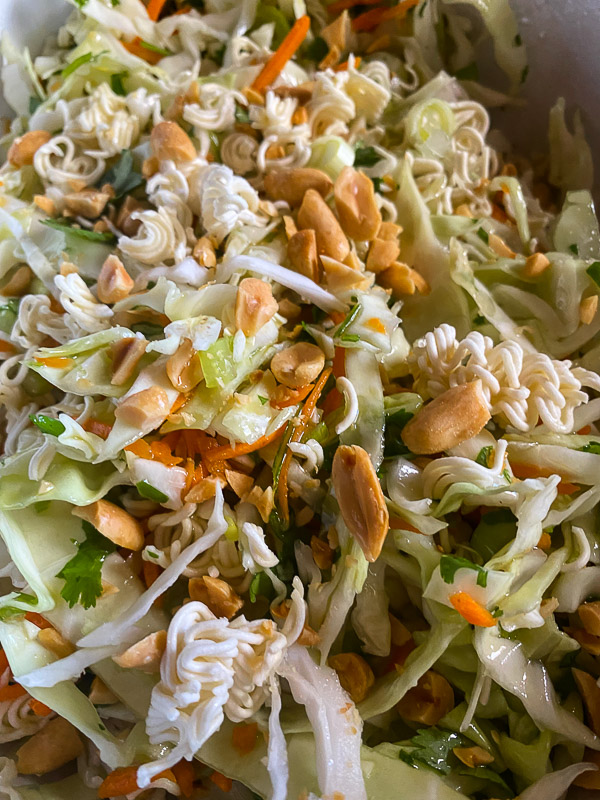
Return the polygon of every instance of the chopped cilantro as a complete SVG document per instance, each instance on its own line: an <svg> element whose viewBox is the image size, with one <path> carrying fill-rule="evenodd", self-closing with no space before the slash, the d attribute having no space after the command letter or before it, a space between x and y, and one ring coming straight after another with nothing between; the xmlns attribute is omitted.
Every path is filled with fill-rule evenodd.
<svg viewBox="0 0 600 800"><path fill-rule="evenodd" d="M129 72L124 71L111 75L110 83L112 91L116 94L120 96L126 96L127 92L124 85L123 80L128 77Z"/></svg>
<svg viewBox="0 0 600 800"><path fill-rule="evenodd" d="M168 501L168 496L158 489L150 484L147 480L143 479L136 483L136 489L141 496L147 499L160 503Z"/></svg>
<svg viewBox="0 0 600 800"><path fill-rule="evenodd" d="M600 442L591 441L579 449L583 452L595 454L600 455Z"/></svg>
<svg viewBox="0 0 600 800"><path fill-rule="evenodd" d="M269 398L258 395L258 398L262 405L264 405L268 402Z"/></svg>
<svg viewBox="0 0 600 800"><path fill-rule="evenodd" d="M588 275L596 284L600 286L600 261L594 261L586 270Z"/></svg>
<svg viewBox="0 0 600 800"><path fill-rule="evenodd" d="M78 238L101 243L112 244L116 242L116 238L112 233L106 232L102 233L87 229L74 227L70 225L68 220L62 221L51 219L40 220L42 224L61 232L66 236L70 236L74 238Z"/></svg>
<svg viewBox="0 0 600 800"><path fill-rule="evenodd" d="M98 183L99 186L110 184L113 188L117 199L130 192L144 182L142 175L134 170L133 165L133 156L131 150L122 150L119 161L109 169L100 179Z"/></svg>
<svg viewBox="0 0 600 800"><path fill-rule="evenodd" d="M483 228L479 227L476 232L478 237L487 245L489 244L489 235L487 231Z"/></svg>
<svg viewBox="0 0 600 800"><path fill-rule="evenodd" d="M487 467L489 466L490 459L493 453L494 447L490 445L482 448L479 452L475 460L477 464Z"/></svg>
<svg viewBox="0 0 600 800"><path fill-rule="evenodd" d="M29 418L33 424L37 426L43 433L49 434L55 436L61 435L66 429L64 425L60 420L52 418L42 414L30 414Z"/></svg>
<svg viewBox="0 0 600 800"><path fill-rule="evenodd" d="M384 183L383 178L377 177L373 177L375 178L371 178L374 188L376 192L380 193L382 192L382 188Z"/></svg>
<svg viewBox="0 0 600 800"><path fill-rule="evenodd" d="M358 143L355 149L355 154L354 167L372 167L381 160L382 156L371 146L365 146L360 143Z"/></svg>
<svg viewBox="0 0 600 800"><path fill-rule="evenodd" d="M97 531L89 522L83 520L82 525L86 538L78 546L78 552L62 569L56 576L66 582L61 591L61 595L71 608L79 603L85 608L95 607L97 599L102 593L102 583L101 572L104 561L108 555L116 550L116 545Z"/></svg>
<svg viewBox="0 0 600 800"><path fill-rule="evenodd" d="M384 446L384 454L386 458L397 456L407 456L410 452L404 443L401 437L401 433L404 427L415 414L403 408L401 408L386 416L386 420Z"/></svg>
<svg viewBox="0 0 600 800"><path fill-rule="evenodd" d="M577 256L579 255L579 249L577 243L572 243L574 244L569 245L568 250L573 254Z"/></svg>
<svg viewBox="0 0 600 800"><path fill-rule="evenodd" d="M466 80L479 81L479 71L478 66L476 62L473 62L458 70L454 73L454 77L460 80Z"/></svg>
<svg viewBox="0 0 600 800"><path fill-rule="evenodd" d="M454 581L456 572L462 568L469 569L478 572L476 584L484 589L487 585L487 571L478 565L467 559L456 556L445 555L440 558L440 574L445 583L451 584Z"/></svg>
<svg viewBox="0 0 600 800"><path fill-rule="evenodd" d="M409 751L400 751L399 756L402 760L414 767L425 765L444 774L450 774L451 766L448 761L453 749L463 744L463 738L458 734L435 727L418 730L416 735L411 739L411 743L415 748Z"/></svg>

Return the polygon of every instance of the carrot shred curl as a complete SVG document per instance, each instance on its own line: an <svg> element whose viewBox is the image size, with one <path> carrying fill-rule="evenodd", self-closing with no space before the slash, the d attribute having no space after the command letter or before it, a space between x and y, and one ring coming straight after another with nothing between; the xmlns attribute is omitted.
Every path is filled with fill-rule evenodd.
<svg viewBox="0 0 600 800"><path fill-rule="evenodd" d="M371 31L383 23L396 18L401 19L405 16L409 10L417 5L420 0L403 0L395 6L391 7L377 7L357 16L352 22L352 29L356 32Z"/></svg>
<svg viewBox="0 0 600 800"><path fill-rule="evenodd" d="M549 470L530 464L513 463L511 460L511 468L514 476L520 479L547 477L553 474L560 474L553 470ZM581 486L562 480L557 487L558 494L570 495L580 490Z"/></svg>
<svg viewBox="0 0 600 800"><path fill-rule="evenodd" d="M329 15L337 15L358 5L363 6L379 5L382 0L337 0L326 7Z"/></svg>
<svg viewBox="0 0 600 800"><path fill-rule="evenodd" d="M326 368L322 372L306 402L300 414L299 420L299 424L296 425L288 443L298 442L302 437L309 421L315 409L320 396L332 372L332 368ZM283 459L277 485L277 495L279 508L284 519L289 521L288 482L288 474L293 454L288 447Z"/></svg>
<svg viewBox="0 0 600 800"><path fill-rule="evenodd" d="M232 780L221 773L216 771L214 771L210 776L210 780L223 791L227 792L231 791L232 787Z"/></svg>
<svg viewBox="0 0 600 800"><path fill-rule="evenodd" d="M333 67L333 72L342 72L348 70L349 66L349 61L347 60ZM356 56L354 59L354 69L358 69L360 65L362 60L360 56Z"/></svg>
<svg viewBox="0 0 600 800"><path fill-rule="evenodd" d="M153 21L157 21L166 3L166 0L150 0L147 7L147 13L149 18Z"/></svg>
<svg viewBox="0 0 600 800"><path fill-rule="evenodd" d="M160 53L157 53L143 46L141 37L137 37L130 42L121 41L121 43L127 51L152 65L156 65L163 57Z"/></svg>
<svg viewBox="0 0 600 800"><path fill-rule="evenodd" d="M98 797L101 800L108 800L111 798L134 793L140 789L137 783L137 776L138 766L133 765L126 767L119 767L109 774L98 788ZM165 770L153 778L151 782L154 782L160 779L167 779L176 784L176 778L173 770Z"/></svg>
<svg viewBox="0 0 600 800"><path fill-rule="evenodd" d="M280 45L267 62L253 83L251 88L258 92L262 91L272 84L281 72L287 63L294 55L306 37L310 27L310 16L304 15L296 21Z"/></svg>
<svg viewBox="0 0 600 800"><path fill-rule="evenodd" d="M194 768L191 762L184 760L180 760L172 769L179 787L183 796L187 798L192 796L194 789Z"/></svg>
<svg viewBox="0 0 600 800"><path fill-rule="evenodd" d="M223 446L215 448L206 452L205 457L207 462L211 462L215 460L223 461L256 451L268 445L282 435L285 429L286 425L284 424L271 433L260 438L254 442L249 444L241 443L234 446Z"/></svg>
<svg viewBox="0 0 600 800"><path fill-rule="evenodd" d="M457 612L468 622L473 625L480 627L495 627L496 621L489 611L466 592L457 592L449 597L450 602Z"/></svg>

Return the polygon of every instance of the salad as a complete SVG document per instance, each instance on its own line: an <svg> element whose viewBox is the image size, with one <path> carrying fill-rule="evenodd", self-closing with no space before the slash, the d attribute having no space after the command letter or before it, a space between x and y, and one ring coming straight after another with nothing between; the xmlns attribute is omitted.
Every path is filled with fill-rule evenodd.
<svg viewBox="0 0 600 800"><path fill-rule="evenodd" d="M73 12L36 59L3 37L3 94L15 109L0 173L0 543L0 796L9 800L221 796L278 800L481 800L559 800L571 785L600 790L600 429L600 235L591 193L592 161L578 114L567 124L563 99L551 110L548 156L525 159L490 124L489 109L514 104L527 73L526 53L507 1L401 0L271 0L73 0ZM491 90L479 83L476 55L486 31L506 84Z"/></svg>

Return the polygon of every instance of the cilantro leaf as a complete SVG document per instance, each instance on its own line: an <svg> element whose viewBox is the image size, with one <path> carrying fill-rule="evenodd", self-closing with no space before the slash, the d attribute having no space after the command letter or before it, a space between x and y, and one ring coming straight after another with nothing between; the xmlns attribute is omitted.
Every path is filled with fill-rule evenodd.
<svg viewBox="0 0 600 800"><path fill-rule="evenodd" d="M145 479L140 481L136 484L136 488L139 494L143 497L159 503L164 503L169 499L167 495L152 485Z"/></svg>
<svg viewBox="0 0 600 800"><path fill-rule="evenodd" d="M117 163L108 170L101 178L98 183L100 187L107 183L111 185L115 192L115 200L130 192L143 183L143 179L142 175L134 170L133 165L133 156L131 150L123 150Z"/></svg>
<svg viewBox="0 0 600 800"><path fill-rule="evenodd" d="M116 545L97 531L89 522L83 521L82 526L87 538L79 544L77 553L61 570L56 576L64 580L65 584L61 591L61 595L72 609L78 602L85 608L95 607L97 599L102 593L102 580L101 576L102 566L107 556L116 550Z"/></svg>
<svg viewBox="0 0 600 800"><path fill-rule="evenodd" d="M450 774L451 768L448 759L452 752L453 748L460 746L464 739L458 734L435 727L430 728L418 730L416 735L411 739L411 743L416 748L410 751L401 751L399 757L404 761L414 767L425 765L444 774Z"/></svg>
<svg viewBox="0 0 600 800"><path fill-rule="evenodd" d="M112 91L116 94L120 96L126 96L127 92L123 83L123 80L128 77L129 72L124 71L111 75L110 83Z"/></svg>
<svg viewBox="0 0 600 800"><path fill-rule="evenodd" d="M596 454L600 455L600 442L591 441L579 449L583 452L589 453Z"/></svg>
<svg viewBox="0 0 600 800"><path fill-rule="evenodd" d="M487 571L478 565L462 557L445 555L440 558L440 573L443 580L449 584L454 581L456 572L462 568L474 570L478 573L476 584L484 588L487 586Z"/></svg>
<svg viewBox="0 0 600 800"><path fill-rule="evenodd" d="M29 418L33 424L37 426L42 432L55 436L59 436L66 430L64 425L60 420L52 418L42 414L30 414Z"/></svg>
<svg viewBox="0 0 600 800"><path fill-rule="evenodd" d="M101 243L112 244L116 242L116 238L112 233L106 232L102 233L87 229L74 227L70 225L68 220L62 221L51 219L40 220L42 224L59 231L68 236Z"/></svg>
<svg viewBox="0 0 600 800"><path fill-rule="evenodd" d="M485 467L489 466L490 459L493 453L494 448L492 445L481 448L475 460L477 464Z"/></svg>
<svg viewBox="0 0 600 800"><path fill-rule="evenodd" d="M577 256L579 255L579 249L577 244L575 243L572 244L568 246L568 250L573 254Z"/></svg>
<svg viewBox="0 0 600 800"><path fill-rule="evenodd" d="M512 791L504 779L495 771L489 767L483 766L478 766L470 768L465 766L456 770L456 774L463 776L480 779L499 787L513 795Z"/></svg>
<svg viewBox="0 0 600 800"><path fill-rule="evenodd" d="M372 146L364 146L360 143L358 143L355 149L355 155L354 166L357 167L361 166L366 167L371 167L380 161L382 157L380 155Z"/></svg>

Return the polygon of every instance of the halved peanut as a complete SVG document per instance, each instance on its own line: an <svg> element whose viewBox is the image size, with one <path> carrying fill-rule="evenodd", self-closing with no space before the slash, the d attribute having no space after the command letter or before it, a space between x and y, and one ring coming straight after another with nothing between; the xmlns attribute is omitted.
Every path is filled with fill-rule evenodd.
<svg viewBox="0 0 600 800"><path fill-rule="evenodd" d="M250 492L245 496L244 501L249 503L257 509L263 522L267 523L274 508L274 498L272 485L264 489L258 486L254 486Z"/></svg>
<svg viewBox="0 0 600 800"><path fill-rule="evenodd" d="M221 488L224 488L226 484L224 479L220 477L211 476L201 480L190 489L185 498L185 503L202 503L216 496L217 485L221 485Z"/></svg>
<svg viewBox="0 0 600 800"><path fill-rule="evenodd" d="M28 132L14 140L8 151L7 158L8 162L14 167L19 168L33 164L34 157L36 152L51 139L50 132L43 130L34 130Z"/></svg>
<svg viewBox="0 0 600 800"><path fill-rule="evenodd" d="M398 241L398 239L403 230L402 226L389 221L382 221L382 222L377 233L377 238L387 241Z"/></svg>
<svg viewBox="0 0 600 800"><path fill-rule="evenodd" d="M107 687L101 679L96 676L93 680L90 688L89 699L94 705L110 705L118 702L119 698Z"/></svg>
<svg viewBox="0 0 600 800"><path fill-rule="evenodd" d="M390 266L399 257L400 249L397 240L387 240L376 238L372 242L368 253L366 265L368 269L376 273L380 272Z"/></svg>
<svg viewBox="0 0 600 800"><path fill-rule="evenodd" d="M192 600L202 602L218 617L225 617L230 620L243 606L244 601L229 584L218 578L214 578L207 575L199 578L189 579L188 588L189 595Z"/></svg>
<svg viewBox="0 0 600 800"><path fill-rule="evenodd" d="M155 155L143 160L141 172L143 177L147 180L156 174L159 170L160 166L160 163L157 157Z"/></svg>
<svg viewBox="0 0 600 800"><path fill-rule="evenodd" d="M265 175L264 182L265 191L272 200L282 200L286 202L292 207L300 206L306 192L310 189L315 191L324 198L331 190L334 184L328 175L320 170L307 167L302 168L282 169L272 170Z"/></svg>
<svg viewBox="0 0 600 800"><path fill-rule="evenodd" d="M235 311L235 323L236 329L241 330L247 335L251 336L256 334L274 315L278 309L278 304L273 296L271 286L267 283L257 278L245 278L239 284L236 298Z"/></svg>
<svg viewBox="0 0 600 800"><path fill-rule="evenodd" d="M166 369L167 375L173 386L179 391L184 393L191 390L194 387L203 379L203 373L201 363L190 339L184 338L181 342L176 352L169 357L166 364Z"/></svg>
<svg viewBox="0 0 600 800"><path fill-rule="evenodd" d="M323 254L321 261L325 275L327 286L332 293L336 294L343 291L354 288L362 290L366 290L370 288L373 282L373 275L364 273L355 267L346 264ZM351 260L348 256L346 260Z"/></svg>
<svg viewBox="0 0 600 800"><path fill-rule="evenodd" d="M79 215L89 219L94 219L100 216L111 198L111 193L87 189L81 192L68 194L64 196L65 206L65 211L72 215Z"/></svg>
<svg viewBox="0 0 600 800"><path fill-rule="evenodd" d="M49 650L60 659L65 658L75 652L75 647L66 639L62 635L59 631L52 627L49 627L38 630L37 639L43 647Z"/></svg>
<svg viewBox="0 0 600 800"><path fill-rule="evenodd" d="M297 99L300 104L308 103L311 99L315 89L316 83L315 81L307 81L298 85L283 85L275 87L273 90L276 95L280 97L291 97Z"/></svg>
<svg viewBox="0 0 600 800"><path fill-rule="evenodd" d="M301 645L307 647L314 647L320 643L320 635L306 622L296 642ZM291 601L288 599L271 609L272 616L280 623L284 621L289 615L291 608Z"/></svg>
<svg viewBox="0 0 600 800"><path fill-rule="evenodd" d="M388 613L391 630L391 641L394 646L400 647L404 645L412 638L412 634L408 628L392 614Z"/></svg>
<svg viewBox="0 0 600 800"><path fill-rule="evenodd" d="M317 565L322 571L330 568L333 562L334 555L334 551L327 542L314 535L311 538L310 544L314 560Z"/></svg>
<svg viewBox="0 0 600 800"><path fill-rule="evenodd" d="M265 158L268 160L274 160L281 159L285 157L286 153L284 146L280 144L273 143L268 146L265 152Z"/></svg>
<svg viewBox="0 0 600 800"><path fill-rule="evenodd" d="M114 662L121 667L126 669L135 668L148 673L157 672L159 669L162 657L166 648L167 638L167 633L164 629L150 634L118 655L112 657Z"/></svg>
<svg viewBox="0 0 600 800"><path fill-rule="evenodd" d="M498 235L491 233L493 234L489 234L488 241L489 246L493 251L497 255L500 257L514 259L516 254Z"/></svg>
<svg viewBox="0 0 600 800"><path fill-rule="evenodd" d="M162 424L170 412L170 405L167 393L160 387L154 386L125 397L115 409L115 418L136 427L146 433Z"/></svg>
<svg viewBox="0 0 600 800"><path fill-rule="evenodd" d="M550 267L551 263L547 257L541 253L537 252L529 255L523 268L523 274L528 277L537 277Z"/></svg>
<svg viewBox="0 0 600 800"><path fill-rule="evenodd" d="M44 775L57 769L69 763L83 753L84 746L77 730L72 724L62 717L55 717L21 746L17 752L17 768L19 773L23 775Z"/></svg>
<svg viewBox="0 0 600 800"><path fill-rule="evenodd" d="M366 696L369 690L374 683L374 674L370 666L363 657L353 652L347 653L340 653L329 658L329 664L337 673L341 686L347 691L351 698L356 703L361 702Z"/></svg>
<svg viewBox="0 0 600 800"><path fill-rule="evenodd" d="M325 27L321 29L320 35L325 41L330 49L336 47L340 53L346 51L351 33L351 22L348 10L344 10L335 20Z"/></svg>
<svg viewBox="0 0 600 800"><path fill-rule="evenodd" d="M288 242L287 251L288 257L295 271L318 283L319 279L319 270L316 235L314 230L308 229L299 231L292 235Z"/></svg>
<svg viewBox="0 0 600 800"><path fill-rule="evenodd" d="M318 253L338 260L343 261L350 251L349 243L336 217L319 193L313 189L308 189L304 195L298 215L298 224L301 229L314 229L316 236Z"/></svg>
<svg viewBox="0 0 600 800"><path fill-rule="evenodd" d="M312 382L323 371L325 360L324 355L318 346L308 342L298 342L280 351L271 359L271 370L278 382L290 388L298 388Z"/></svg>
<svg viewBox="0 0 600 800"><path fill-rule="evenodd" d="M462 763L471 768L486 765L492 763L494 759L493 755L481 747L479 746L472 746L468 747L457 747L453 748L453 753Z"/></svg>
<svg viewBox="0 0 600 800"><path fill-rule="evenodd" d="M44 195L35 194L33 198L34 204L50 217L55 216L57 212L55 203L51 198Z"/></svg>
<svg viewBox="0 0 600 800"><path fill-rule="evenodd" d="M401 435L404 442L413 453L426 455L446 451L471 438L481 431L491 416L487 402L483 393L480 379L450 388L422 408L405 426Z"/></svg>
<svg viewBox="0 0 600 800"><path fill-rule="evenodd" d="M376 202L373 182L363 173L358 171L351 167L345 166L335 181L334 192L336 208L343 230L351 239L363 241L370 241L375 238L382 221L381 214Z"/></svg>
<svg viewBox="0 0 600 800"><path fill-rule="evenodd" d="M454 214L460 216L469 218L473 218L474 216L468 204L464 203L454 209Z"/></svg>
<svg viewBox="0 0 600 800"><path fill-rule="evenodd" d="M166 160L181 161L190 161L196 158L196 150L191 140L187 134L177 123L170 121L164 121L157 124L151 132L150 141L152 152L160 161Z"/></svg>
<svg viewBox="0 0 600 800"><path fill-rule="evenodd" d="M435 725L454 708L454 695L452 687L445 678L436 672L429 670L418 680L417 686L409 690L397 706L400 716L407 720L428 725Z"/></svg>
<svg viewBox="0 0 600 800"><path fill-rule="evenodd" d="M126 337L112 343L110 347L110 353L112 360L112 371L111 384L117 386L125 385L135 371L137 365L144 354L148 343L143 339L136 337Z"/></svg>
<svg viewBox="0 0 600 800"><path fill-rule="evenodd" d="M338 447L334 456L331 475L336 496L344 522L357 541L368 561L374 562L380 553L389 528L389 514L379 479L367 452L357 445L343 445Z"/></svg>
<svg viewBox="0 0 600 800"><path fill-rule="evenodd" d="M129 275L120 259L115 255L110 255L104 262L99 274L97 284L97 294L100 302L113 304L123 299L129 295L134 285L134 281Z"/></svg>
<svg viewBox="0 0 600 800"><path fill-rule="evenodd" d="M587 630L579 628L565 628L565 631L581 645L582 649L594 656L600 656L600 637L589 633Z"/></svg>
<svg viewBox="0 0 600 800"><path fill-rule="evenodd" d="M592 601L580 605L578 609L578 613L582 623L587 632L595 636L600 636L600 601Z"/></svg>
<svg viewBox="0 0 600 800"><path fill-rule="evenodd" d="M283 215L284 228L286 237L289 241L292 237L298 231L294 218L288 215Z"/></svg>
<svg viewBox="0 0 600 800"><path fill-rule="evenodd" d="M141 550L144 545L144 532L140 523L131 515L123 509L112 503L103 499L86 506L72 508L72 514L91 523L101 534L117 545L133 551Z"/></svg>
<svg viewBox="0 0 600 800"><path fill-rule="evenodd" d="M587 713L589 726L596 734L600 734L600 688L597 684L596 678L584 671L576 668L572 668L572 674L584 704Z"/></svg>
<svg viewBox="0 0 600 800"><path fill-rule="evenodd" d="M393 262L390 266L379 272L377 280L384 288L391 289L394 296L410 295L414 294L416 290L416 284L413 278L413 270L405 264L398 262Z"/></svg>
<svg viewBox="0 0 600 800"><path fill-rule="evenodd" d="M225 474L228 483L236 494L242 499L252 488L254 480L251 476L242 472L226 469Z"/></svg>
<svg viewBox="0 0 600 800"><path fill-rule="evenodd" d="M598 295L595 294L582 299L579 308L579 317L582 324L588 325L592 323L596 315L598 308Z"/></svg>
<svg viewBox="0 0 600 800"><path fill-rule="evenodd" d="M116 227L120 229L126 236L132 237L136 235L142 223L140 219L132 219L132 213L143 210L148 207L129 194L123 202L116 217Z"/></svg>
<svg viewBox="0 0 600 800"><path fill-rule="evenodd" d="M23 295L26 291L30 283L33 276L32 270L26 265L19 266L0 290L0 295L6 297L18 297Z"/></svg>
<svg viewBox="0 0 600 800"><path fill-rule="evenodd" d="M300 305L284 297L279 302L279 313L289 321L297 318L300 316L302 309Z"/></svg>
<svg viewBox="0 0 600 800"><path fill-rule="evenodd" d="M193 256L200 265L209 268L216 266L217 261L215 251L214 245L208 237L201 237L196 243L193 249Z"/></svg>

